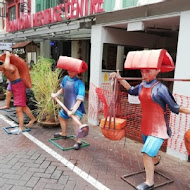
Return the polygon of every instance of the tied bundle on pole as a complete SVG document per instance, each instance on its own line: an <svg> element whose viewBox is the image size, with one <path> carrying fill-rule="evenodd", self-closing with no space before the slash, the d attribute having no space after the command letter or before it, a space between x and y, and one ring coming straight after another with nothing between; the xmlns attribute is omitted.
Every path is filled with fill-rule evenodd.
<svg viewBox="0 0 190 190"><path fill-rule="evenodd" d="M31 88L31 80L28 67L26 62L21 58L13 54L11 54L10 59L10 63L17 67L17 68L19 72L19 74L24 83L26 87L27 88ZM4 54L0 55L0 60L4 62L6 57L6 56L5 52Z"/></svg>
<svg viewBox="0 0 190 190"><path fill-rule="evenodd" d="M111 140L122 140L125 136L126 132L125 129L126 125L126 121L125 119L117 118L115 117L116 109L116 102L117 100L116 95L117 83L117 79L115 79L114 82L113 94L111 100L110 105L109 105L107 113L105 118L101 119L100 125L102 134L107 138ZM98 96L100 95L97 92Z"/></svg>

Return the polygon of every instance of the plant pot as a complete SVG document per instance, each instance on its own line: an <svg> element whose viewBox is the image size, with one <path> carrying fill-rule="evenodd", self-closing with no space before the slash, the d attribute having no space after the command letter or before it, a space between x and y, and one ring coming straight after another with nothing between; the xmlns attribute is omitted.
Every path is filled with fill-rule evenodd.
<svg viewBox="0 0 190 190"><path fill-rule="evenodd" d="M44 127L49 128L60 127L60 123L57 121L52 122L54 121L42 121L38 120L38 123Z"/></svg>

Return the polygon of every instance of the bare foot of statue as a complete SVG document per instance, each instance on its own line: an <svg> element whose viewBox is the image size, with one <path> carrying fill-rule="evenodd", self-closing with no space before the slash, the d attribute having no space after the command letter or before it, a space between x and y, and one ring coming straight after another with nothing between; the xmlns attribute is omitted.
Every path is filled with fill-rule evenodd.
<svg viewBox="0 0 190 190"><path fill-rule="evenodd" d="M34 119L30 120L30 122L25 126L28 127L29 127L33 125L36 121L36 119Z"/></svg>
<svg viewBox="0 0 190 190"><path fill-rule="evenodd" d="M2 106L4 107L0 107L0 111L2 109L9 109L9 107L7 106Z"/></svg>

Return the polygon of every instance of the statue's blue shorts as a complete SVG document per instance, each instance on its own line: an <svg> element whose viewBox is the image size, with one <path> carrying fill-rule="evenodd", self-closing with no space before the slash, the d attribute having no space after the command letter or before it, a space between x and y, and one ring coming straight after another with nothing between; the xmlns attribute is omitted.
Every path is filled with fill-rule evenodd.
<svg viewBox="0 0 190 190"><path fill-rule="evenodd" d="M59 113L60 116L65 119L69 119L70 118L65 111L61 109ZM82 112L81 112L77 110L74 115L78 116L80 119L81 119L83 115Z"/></svg>
<svg viewBox="0 0 190 190"><path fill-rule="evenodd" d="M148 136L142 135L144 144L141 152L144 153L145 153L151 157L156 157L157 153L158 155L159 150L161 147L164 141L165 140L157 137L152 136Z"/></svg>

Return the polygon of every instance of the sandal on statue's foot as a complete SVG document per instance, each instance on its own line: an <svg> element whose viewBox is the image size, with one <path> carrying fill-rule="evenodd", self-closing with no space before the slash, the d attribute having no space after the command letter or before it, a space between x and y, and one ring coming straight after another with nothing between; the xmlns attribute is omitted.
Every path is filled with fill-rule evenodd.
<svg viewBox="0 0 190 190"><path fill-rule="evenodd" d="M18 127L10 131L12 133L10 134L18 135L23 131Z"/></svg>
<svg viewBox="0 0 190 190"><path fill-rule="evenodd" d="M66 139L69 137L65 136L64 136L59 133L55 133L54 135L54 139L55 138L63 137L61 138Z"/></svg>
<svg viewBox="0 0 190 190"><path fill-rule="evenodd" d="M82 143L76 142L73 147L74 150L79 150L81 145L82 145Z"/></svg>
<svg viewBox="0 0 190 190"><path fill-rule="evenodd" d="M154 189L154 184L150 186L148 185L144 182L142 183L136 187L136 190L149 190Z"/></svg>
<svg viewBox="0 0 190 190"><path fill-rule="evenodd" d="M153 165L156 166L160 163L161 157L159 154L159 161L158 162Z"/></svg>

